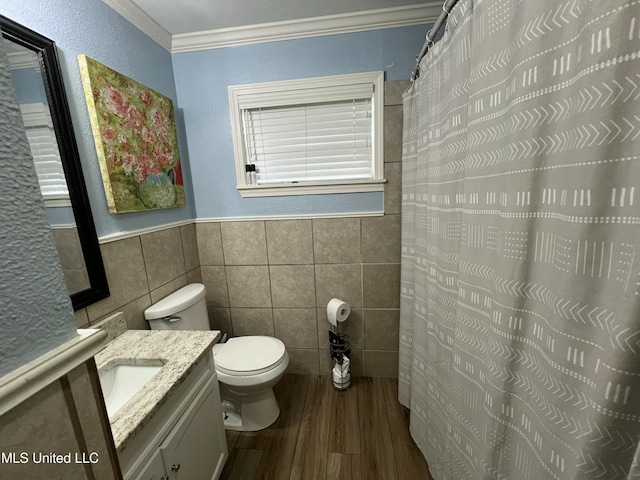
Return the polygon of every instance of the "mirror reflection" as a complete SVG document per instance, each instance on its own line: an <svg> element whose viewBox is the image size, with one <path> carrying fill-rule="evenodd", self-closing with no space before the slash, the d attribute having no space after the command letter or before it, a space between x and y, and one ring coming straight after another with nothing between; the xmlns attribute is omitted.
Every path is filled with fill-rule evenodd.
<svg viewBox="0 0 640 480"><path fill-rule="evenodd" d="M26 131L39 180L48 219L51 225L74 310L78 310L109 296L109 289L88 197L59 64L55 42L1 15L0 24L2 39L2 50L7 52Z"/></svg>
<svg viewBox="0 0 640 480"><path fill-rule="evenodd" d="M70 200L68 187L57 142L37 54L33 51L5 39L4 45L26 132L49 222L52 228L54 238L60 259L69 295L88 289L90 284Z"/></svg>

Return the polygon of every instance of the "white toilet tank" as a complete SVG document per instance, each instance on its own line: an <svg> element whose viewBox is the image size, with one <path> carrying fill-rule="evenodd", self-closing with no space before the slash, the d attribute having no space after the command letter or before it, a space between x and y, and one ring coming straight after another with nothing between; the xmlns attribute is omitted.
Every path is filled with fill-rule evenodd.
<svg viewBox="0 0 640 480"><path fill-rule="evenodd" d="M144 315L152 330L210 330L208 315L205 300L205 288L203 284L197 283L193 283L182 288L169 295L145 310Z"/></svg>

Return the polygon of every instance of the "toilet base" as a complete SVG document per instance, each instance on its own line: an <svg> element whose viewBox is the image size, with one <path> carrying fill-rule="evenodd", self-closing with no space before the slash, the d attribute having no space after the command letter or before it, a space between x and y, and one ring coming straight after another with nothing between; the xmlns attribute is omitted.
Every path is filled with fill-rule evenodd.
<svg viewBox="0 0 640 480"><path fill-rule="evenodd" d="M222 383L221 394L223 400L228 399L239 406L240 413L223 410L224 429L228 430L237 431L258 431L268 427L276 421L280 413L279 407L272 389L268 389L253 395L233 395Z"/></svg>

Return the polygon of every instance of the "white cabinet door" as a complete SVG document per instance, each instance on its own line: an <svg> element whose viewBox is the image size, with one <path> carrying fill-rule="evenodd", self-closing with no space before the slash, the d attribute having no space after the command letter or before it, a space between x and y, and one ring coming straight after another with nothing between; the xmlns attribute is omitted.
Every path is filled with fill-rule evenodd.
<svg viewBox="0 0 640 480"><path fill-rule="evenodd" d="M156 451L142 471L136 478L135 480L167 480L168 478L165 474L165 470L160 450L156 450Z"/></svg>
<svg viewBox="0 0 640 480"><path fill-rule="evenodd" d="M219 389L216 375L205 386L160 446L161 451L166 471L172 480L206 480L217 479L222 469L227 453L227 448L222 419Z"/></svg>

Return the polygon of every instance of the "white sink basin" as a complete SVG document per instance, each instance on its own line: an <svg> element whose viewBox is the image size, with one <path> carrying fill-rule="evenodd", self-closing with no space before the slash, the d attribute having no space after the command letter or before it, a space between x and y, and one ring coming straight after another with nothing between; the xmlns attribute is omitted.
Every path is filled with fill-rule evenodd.
<svg viewBox="0 0 640 480"><path fill-rule="evenodd" d="M108 365L99 371L99 377L105 401L108 416L110 418L150 380L161 370L162 365L145 365L123 364Z"/></svg>

